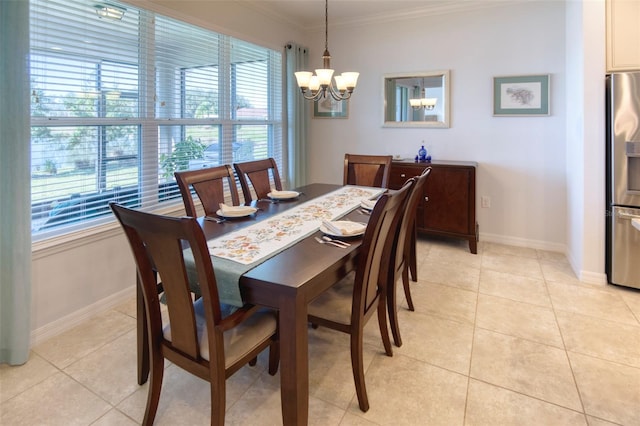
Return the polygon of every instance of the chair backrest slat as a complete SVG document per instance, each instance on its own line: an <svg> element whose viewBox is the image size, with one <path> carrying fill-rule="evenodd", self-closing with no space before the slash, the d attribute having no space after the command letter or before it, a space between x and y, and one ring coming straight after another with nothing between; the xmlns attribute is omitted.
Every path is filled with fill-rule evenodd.
<svg viewBox="0 0 640 426"><path fill-rule="evenodd" d="M392 159L392 155L367 155L345 154L344 167L343 184L388 188L389 186L389 178Z"/></svg>
<svg viewBox="0 0 640 426"><path fill-rule="evenodd" d="M156 270L162 280L171 329L171 346L196 360L200 359L200 354L197 336L198 332L185 262L185 255L191 253L197 268L197 278L205 305L213 309L205 316L208 330L213 330L215 325L221 318L217 288L213 268L203 232L195 219L190 217L177 218L152 214L134 210L112 203L111 207L126 233L133 252L141 284L151 332L150 335L154 345L163 344L162 323L155 276Z"/></svg>
<svg viewBox="0 0 640 426"><path fill-rule="evenodd" d="M233 164L233 166L240 182L245 199L245 204L249 204L252 200L252 189L258 199L266 198L272 187L275 187L276 190L282 190L282 185L277 165L273 158L265 159Z"/></svg>
<svg viewBox="0 0 640 426"><path fill-rule="evenodd" d="M397 236L392 248L395 259L396 269L402 262L407 260L407 257L410 251L410 247L411 241L410 234L413 230L415 224L417 209L419 203L423 195L427 179L431 172L431 167L427 167L419 176L415 177L416 181L406 202L406 207L398 228Z"/></svg>
<svg viewBox="0 0 640 426"><path fill-rule="evenodd" d="M214 215L219 208L219 204L225 202L225 194L227 189L230 193L232 205L239 205L239 195L235 179L233 170L229 164L209 168L177 172L174 173L185 206L186 216L197 217L196 208L193 199L191 188L193 188L201 203L206 216Z"/></svg>
<svg viewBox="0 0 640 426"><path fill-rule="evenodd" d="M415 181L410 179L401 189L391 194L389 193L383 194L377 202L372 212L364 235L357 267L354 285L354 298L352 310L352 324L362 321L372 313L377 307L377 299L386 289L386 281L379 278L382 276L386 277L390 263L387 240L396 236L393 232L402 213L402 209Z"/></svg>

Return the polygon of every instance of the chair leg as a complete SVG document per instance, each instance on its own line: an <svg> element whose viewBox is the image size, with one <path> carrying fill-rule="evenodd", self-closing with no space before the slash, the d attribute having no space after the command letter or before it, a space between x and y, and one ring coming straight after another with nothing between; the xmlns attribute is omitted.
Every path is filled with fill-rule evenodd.
<svg viewBox="0 0 640 426"><path fill-rule="evenodd" d="M387 304L389 319L390 326L392 333L394 344L398 347L402 346L402 341L400 335L398 323L397 311L396 290L396 285L395 274L390 279L388 283L387 300Z"/></svg>
<svg viewBox="0 0 640 426"><path fill-rule="evenodd" d="M409 271L405 268L404 267L402 275L402 279L404 290L406 300L408 305L408 309L411 311L415 311L410 289L409 275Z"/></svg>
<svg viewBox="0 0 640 426"><path fill-rule="evenodd" d="M144 418L142 425L149 426L153 425L157 410L162 386L164 367L164 358L161 356L150 354L150 368L148 380L149 383L147 401Z"/></svg>
<svg viewBox="0 0 640 426"><path fill-rule="evenodd" d="M137 277L136 292L137 343L137 356L138 378L138 384L142 385L146 383L148 379L150 367L149 364L149 345L147 320L145 311L144 300L142 285Z"/></svg>
<svg viewBox="0 0 640 426"><path fill-rule="evenodd" d="M389 336L387 325L386 310L387 308L386 303L387 305L386 297L382 297L383 295L381 294L377 308L377 312L379 327L386 355L390 357L393 356L393 352Z"/></svg>
<svg viewBox="0 0 640 426"><path fill-rule="evenodd" d="M354 332L351 336L351 356L352 370L359 406L362 412L367 412L369 408L369 405L364 376L363 353L363 337L361 332Z"/></svg>
<svg viewBox="0 0 640 426"><path fill-rule="evenodd" d="M417 273L417 235L416 222L414 222L413 231L411 234L410 251L408 255L409 259L408 260L409 268L411 273L412 281L417 282L418 278Z"/></svg>
<svg viewBox="0 0 640 426"><path fill-rule="evenodd" d="M210 385L211 403L211 426L224 426L225 421L226 399L226 381L224 373L218 375L218 377L211 377Z"/></svg>
<svg viewBox="0 0 640 426"><path fill-rule="evenodd" d="M272 341L269 347L269 362L268 373L273 376L277 373L279 365L280 354L279 349L280 351L279 341Z"/></svg>

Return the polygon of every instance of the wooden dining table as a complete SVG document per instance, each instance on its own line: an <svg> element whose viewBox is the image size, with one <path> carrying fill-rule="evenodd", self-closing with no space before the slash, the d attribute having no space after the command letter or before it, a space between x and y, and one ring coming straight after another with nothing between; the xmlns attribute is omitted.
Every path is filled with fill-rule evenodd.
<svg viewBox="0 0 640 426"><path fill-rule="evenodd" d="M282 417L284 425L304 425L308 424L309 384L308 334L307 306L314 298L329 288L354 269L361 241L360 237L350 238L351 247L339 248L326 244L319 244L314 237L322 235L320 231L302 239L242 275L239 282L243 302L275 308L279 311L280 364ZM340 185L324 184L311 184L295 189L302 194L297 199L280 201L258 200L251 203L260 210L252 217L227 220L221 223L198 219L208 240L250 225L340 188ZM137 307L138 311L138 382L142 384L147 381L149 365L144 309L141 292L138 287ZM369 216L357 208L344 216L348 219L367 223Z"/></svg>

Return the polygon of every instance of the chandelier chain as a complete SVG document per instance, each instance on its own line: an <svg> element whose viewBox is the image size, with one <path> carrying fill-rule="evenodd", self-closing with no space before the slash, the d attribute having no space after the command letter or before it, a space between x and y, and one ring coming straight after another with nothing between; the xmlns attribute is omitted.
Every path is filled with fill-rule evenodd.
<svg viewBox="0 0 640 426"><path fill-rule="evenodd" d="M336 86L332 83L332 76L334 72L330 64L331 56L328 50L328 0L325 0L325 49L322 56L323 62L323 68L316 69L317 75L307 71L299 71L295 73L297 83L302 93L304 99L316 101L322 98L330 97L337 101L349 99L357 83L359 73L355 72L344 72L339 76L335 76Z"/></svg>
<svg viewBox="0 0 640 426"><path fill-rule="evenodd" d="M325 51L328 51L328 0L325 0Z"/></svg>

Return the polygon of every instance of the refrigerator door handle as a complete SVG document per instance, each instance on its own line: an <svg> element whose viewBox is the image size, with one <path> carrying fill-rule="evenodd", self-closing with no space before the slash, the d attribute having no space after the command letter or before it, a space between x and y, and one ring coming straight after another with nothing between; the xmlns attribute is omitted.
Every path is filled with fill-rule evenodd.
<svg viewBox="0 0 640 426"><path fill-rule="evenodd" d="M618 218L623 219L629 219L627 220L636 219L640 219L640 215L635 215L622 211L618 211L617 216Z"/></svg>

